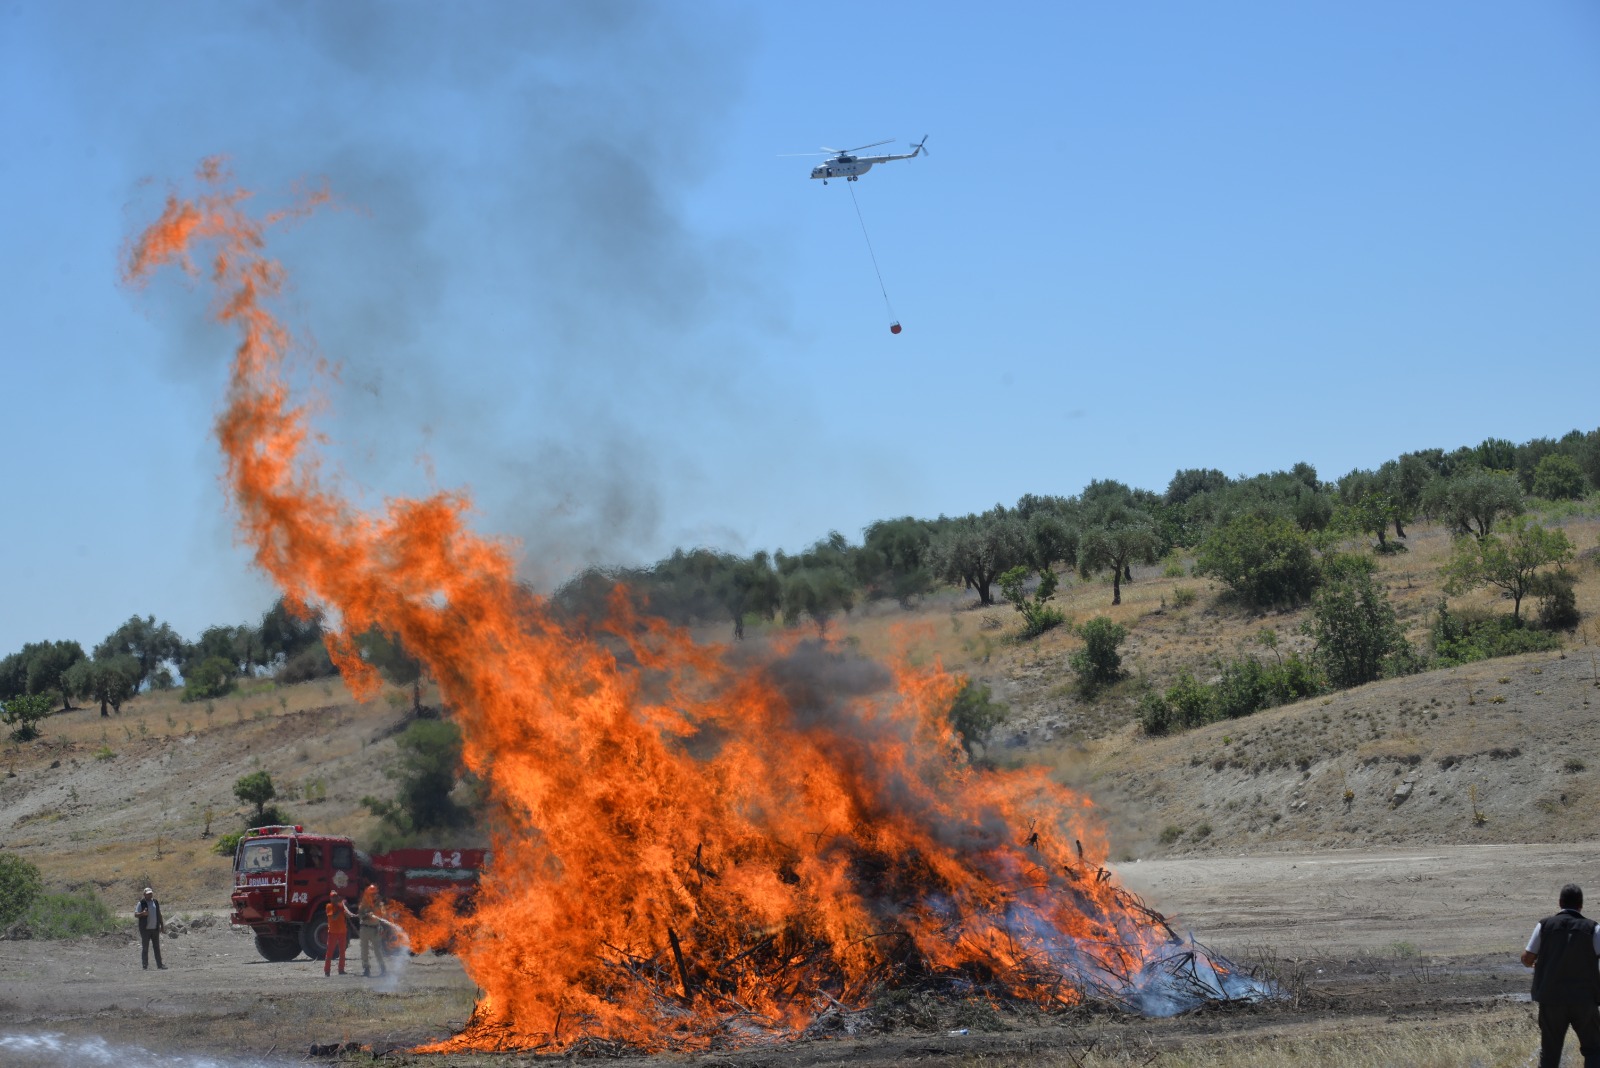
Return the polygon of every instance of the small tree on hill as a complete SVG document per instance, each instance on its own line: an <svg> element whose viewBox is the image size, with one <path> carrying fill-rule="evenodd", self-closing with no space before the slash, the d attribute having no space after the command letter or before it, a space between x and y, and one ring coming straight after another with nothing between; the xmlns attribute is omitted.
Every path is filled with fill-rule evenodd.
<svg viewBox="0 0 1600 1068"><path fill-rule="evenodd" d="M1587 489L1581 466L1572 457L1558 453L1551 453L1539 460L1533 472L1532 489L1533 496L1549 500L1564 500L1581 498Z"/></svg>
<svg viewBox="0 0 1600 1068"><path fill-rule="evenodd" d="M236 664L230 658L222 656L210 656L189 667L185 679L183 701L203 700L223 696L233 689Z"/></svg>
<svg viewBox="0 0 1600 1068"><path fill-rule="evenodd" d="M1306 628L1316 642L1315 661L1333 687L1342 689L1364 684L1392 674L1413 670L1411 651L1385 592L1373 582L1370 575L1357 571L1325 584L1316 594Z"/></svg>
<svg viewBox="0 0 1600 1068"><path fill-rule="evenodd" d="M963 748L971 755L974 745L983 743L990 733L1008 714L1007 705L993 700L989 685L967 678L953 701L949 716L953 728L960 738Z"/></svg>
<svg viewBox="0 0 1600 1068"><path fill-rule="evenodd" d="M268 803L277 796L275 786L268 772L261 770L246 775L238 779L234 785L233 792L244 803L256 805L251 826L262 826L283 822L275 806L269 809Z"/></svg>
<svg viewBox="0 0 1600 1068"><path fill-rule="evenodd" d="M1436 479L1429 483L1423 493L1423 504L1428 513L1446 522L1459 532L1472 534L1481 540L1491 532L1497 519L1502 516L1519 514L1523 507L1523 495L1521 485L1515 476L1506 472L1473 469L1452 477Z"/></svg>
<svg viewBox="0 0 1600 1068"><path fill-rule="evenodd" d="M395 797L391 800L368 796L362 798L362 804L389 826L390 833L405 838L431 829L447 829L462 826L471 819L471 810L453 798L461 762L461 738L457 726L445 720L419 720L412 723L396 738L399 760L384 773L397 784Z"/></svg>
<svg viewBox="0 0 1600 1068"><path fill-rule="evenodd" d="M50 714L52 703L50 697L44 694L29 694L9 698L0 704L0 722L12 727L11 736L15 741L30 741L38 736L37 723Z"/></svg>
<svg viewBox="0 0 1600 1068"><path fill-rule="evenodd" d="M859 576L871 597L891 596L904 608L910 609L914 600L933 586L933 575L928 564L929 550L932 534L929 523L909 517L874 522L864 530L862 547L857 556Z"/></svg>
<svg viewBox="0 0 1600 1068"><path fill-rule="evenodd" d="M1520 621L1520 605L1525 596L1536 590L1539 569L1551 565L1560 566L1573 560L1574 550L1564 531L1549 529L1518 516L1507 533L1475 539L1458 539L1453 558L1445 567L1446 591L1452 595L1484 586L1496 586L1513 599L1513 619Z"/></svg>
<svg viewBox="0 0 1600 1068"><path fill-rule="evenodd" d="M109 716L109 710L120 712L121 704L133 695L137 686L139 665L131 655L122 654L76 662L65 675L64 682L80 699L99 702L101 716Z"/></svg>
<svg viewBox="0 0 1600 1068"><path fill-rule="evenodd" d="M792 626L808 615L816 627L819 637L825 637L828 624L839 612L848 612L854 607L856 590L849 574L837 566L822 565L818 566L803 566L784 574L781 580L781 602L785 624Z"/></svg>
<svg viewBox="0 0 1600 1068"><path fill-rule="evenodd" d="M767 553L758 550L749 560L730 558L728 564L719 574L716 581L716 595L732 622L735 641L744 639L744 622L751 615L771 621L781 605L782 590L779 576L772 566Z"/></svg>
<svg viewBox="0 0 1600 1068"><path fill-rule="evenodd" d="M1031 596L1024 590L1029 571L1025 566L1019 566L1004 573L999 578L1002 594L1023 617L1024 625L1021 638L1033 638L1065 622L1066 618L1060 610L1049 604L1058 585L1058 579L1054 572L1047 569L1041 575L1040 581Z"/></svg>
<svg viewBox="0 0 1600 1068"><path fill-rule="evenodd" d="M1410 517L1408 509L1391 489L1389 474L1355 469L1339 481L1340 502L1335 511L1331 526L1336 532L1352 534L1369 533L1376 538L1378 552L1403 551L1403 546L1391 545L1387 539L1388 528L1392 523L1398 537L1405 538L1403 525Z"/></svg>
<svg viewBox="0 0 1600 1068"><path fill-rule="evenodd" d="M1116 682L1124 676L1119 648L1129 632L1125 626L1115 623L1107 617L1099 616L1086 621L1077 631L1084 641L1084 647L1072 655L1069 662L1077 678L1080 689L1086 694L1092 695L1102 687Z"/></svg>
<svg viewBox="0 0 1600 1068"><path fill-rule="evenodd" d="M157 666L166 661L176 661L184 656L185 643L168 624L157 622L153 616L142 618L133 616L96 647L93 654L96 659L106 659L125 654L133 657L139 667L134 686L134 693L141 687Z"/></svg>
<svg viewBox="0 0 1600 1068"><path fill-rule="evenodd" d="M0 929L23 917L43 891L43 882L39 869L33 864L11 852L0 853Z"/></svg>
<svg viewBox="0 0 1600 1068"><path fill-rule="evenodd" d="M1154 524L1147 517L1130 511L1113 518L1105 519L1085 529L1079 544L1079 571L1086 579L1102 569L1110 571L1113 587L1113 605L1120 605L1120 587L1123 580L1131 580L1131 566L1135 563L1147 564L1156 562L1161 548L1161 540Z"/></svg>
<svg viewBox="0 0 1600 1068"><path fill-rule="evenodd" d="M412 715L419 717L425 714L421 699L421 690L425 671L420 661L409 654L398 638L375 626L357 639L362 658L370 663L393 685L410 687L412 692Z"/></svg>
<svg viewBox="0 0 1600 1068"><path fill-rule="evenodd" d="M1027 539L1022 522L1004 508L998 506L982 515L969 515L951 521L931 542L929 548L930 565L939 578L950 583L960 583L978 593L980 606L994 605L992 586L1003 572L1028 561Z"/></svg>
<svg viewBox="0 0 1600 1068"><path fill-rule="evenodd" d="M1260 608L1305 602L1319 582L1319 571L1310 538L1285 516L1254 513L1238 516L1206 537L1198 551L1195 572L1215 577L1224 582L1250 606Z"/></svg>

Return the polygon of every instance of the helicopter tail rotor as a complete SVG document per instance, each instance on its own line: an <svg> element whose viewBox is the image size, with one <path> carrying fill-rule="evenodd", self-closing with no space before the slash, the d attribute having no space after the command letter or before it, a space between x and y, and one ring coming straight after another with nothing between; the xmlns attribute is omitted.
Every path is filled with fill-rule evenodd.
<svg viewBox="0 0 1600 1068"><path fill-rule="evenodd" d="M925 155L929 154L925 147L926 140L928 139L928 135L925 135L923 139L915 145L915 147L918 153Z"/></svg>

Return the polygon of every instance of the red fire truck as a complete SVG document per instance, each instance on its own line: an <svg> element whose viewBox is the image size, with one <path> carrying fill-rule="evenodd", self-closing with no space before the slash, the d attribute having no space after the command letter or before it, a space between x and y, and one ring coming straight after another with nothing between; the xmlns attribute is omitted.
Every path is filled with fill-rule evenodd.
<svg viewBox="0 0 1600 1068"><path fill-rule="evenodd" d="M444 894L455 897L457 909L471 908L471 898L489 855L484 849L404 848L369 857L357 850L349 837L305 833L300 825L274 825L250 829L235 850L231 924L252 927L258 952L269 961L290 961L303 952L315 961L325 958L327 946L327 920L324 906L335 891L355 910L360 895L366 885L375 885L383 898L417 912ZM351 921L351 936L360 937L358 924Z"/></svg>

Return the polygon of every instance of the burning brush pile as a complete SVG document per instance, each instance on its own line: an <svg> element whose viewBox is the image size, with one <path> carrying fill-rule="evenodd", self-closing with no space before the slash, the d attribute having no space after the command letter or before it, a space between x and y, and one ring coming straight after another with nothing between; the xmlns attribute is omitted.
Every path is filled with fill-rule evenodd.
<svg viewBox="0 0 1600 1068"><path fill-rule="evenodd" d="M194 197L169 196L163 215L132 242L127 277L139 283L166 264L210 278L218 316L241 333L219 432L239 526L263 568L295 603L322 607L337 626L329 648L357 697L372 693L378 680L347 637L380 624L426 665L463 730L465 763L483 780L499 812L493 865L470 917L442 908L407 924L414 945L450 944L484 994L467 1029L436 1049L572 1048L589 1042L687 1050L799 1035L866 1007L882 991L929 983L969 997L1050 1008L1100 1001L1154 1014L1261 993L1261 987L1185 942L1112 878L1090 800L1052 783L1042 770L982 771L967 763L945 716L960 681L938 667L882 666L813 642L756 649L704 647L617 596L603 627L582 634L562 625L516 581L513 548L469 531L462 495L393 500L378 514L359 511L321 479L305 410L287 385L293 338L267 307L285 278L264 252L266 230L306 213L321 197L257 219L216 160L206 162Z"/></svg>

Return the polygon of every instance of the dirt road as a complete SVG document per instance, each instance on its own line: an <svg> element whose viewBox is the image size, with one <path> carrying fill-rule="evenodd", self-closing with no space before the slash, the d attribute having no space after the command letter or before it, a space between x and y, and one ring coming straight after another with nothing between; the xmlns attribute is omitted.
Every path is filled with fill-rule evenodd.
<svg viewBox="0 0 1600 1068"><path fill-rule="evenodd" d="M1514 1001L1526 991L1526 975L1514 958L1534 921L1551 911L1560 884L1578 880L1600 901L1600 863L1593 847L1509 845L1329 852L1171 860L1120 865L1123 882L1202 941L1236 958L1294 961L1303 990L1341 998L1359 1012L1364 993L1381 987L1383 1011L1435 1013L1447 1004L1462 1006ZM310 1044L356 1040L386 1048L440 1036L463 1023L476 991L453 957L411 958L403 975L388 983L352 975L327 979L310 960L271 965L256 957L250 938L222 921L167 942L168 971L140 970L136 939L129 935L62 943L0 942L0 1036L57 1033L189 1054L243 1054L254 1064L301 1058ZM904 1036L850 1040L851 1059L894 1062ZM1185 1021L1134 1021L1122 1026L1129 1033L1167 1041L1184 1034ZM1272 1026L1348 1025L1350 1015L1313 1008L1304 1016L1275 1017ZM821 1051L814 1042L806 1050L768 1051L759 1059L773 1065L818 1063ZM31 1066L73 1063L65 1053L37 1048L6 1061ZM1228 1022L1210 1017L1202 1022L1209 1034ZM980 1039L985 1045L1016 1040L996 1034ZM979 1053L980 1035L965 1038L968 1051ZM1262 1019L1250 1016L1236 1026L1259 1029Z"/></svg>
<svg viewBox="0 0 1600 1068"><path fill-rule="evenodd" d="M1305 853L1167 860L1116 865L1121 881L1178 924L1226 953L1266 944L1303 953L1386 953L1407 945L1418 954L1452 957L1500 953L1513 960L1538 919L1555 911L1557 893L1565 882L1576 882L1590 890L1589 913L1600 914L1600 851L1594 846L1509 845L1449 846L1426 849L1334 850Z"/></svg>

